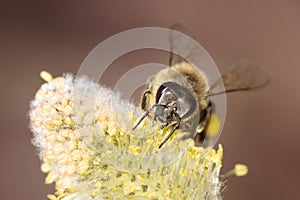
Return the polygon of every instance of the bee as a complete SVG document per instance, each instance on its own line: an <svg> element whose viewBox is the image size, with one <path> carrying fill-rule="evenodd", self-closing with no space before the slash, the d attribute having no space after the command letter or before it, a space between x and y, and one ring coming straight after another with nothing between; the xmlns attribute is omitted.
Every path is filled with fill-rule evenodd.
<svg viewBox="0 0 300 200"><path fill-rule="evenodd" d="M147 116L152 119L161 123L161 128L172 126L171 130L159 146L160 149L169 139L178 128L186 133L182 139L187 138L193 138L196 146L201 146L206 136L208 135L209 127L212 123L215 109L214 104L211 99L212 96L235 91L248 90L260 87L269 82L269 75L264 69L252 62L245 60L241 60L235 63L231 69L224 73L210 88L204 74L191 63L187 61L199 56L199 49L184 38L176 34L170 34L171 54L169 63L170 68L164 69L160 71L150 79L148 86L141 98L140 104L141 110L145 112L133 128L133 131ZM185 33L193 38L193 34L184 26L176 24L171 29ZM172 52L181 52L184 57L180 57ZM208 55L205 51L200 51L201 54Z"/></svg>

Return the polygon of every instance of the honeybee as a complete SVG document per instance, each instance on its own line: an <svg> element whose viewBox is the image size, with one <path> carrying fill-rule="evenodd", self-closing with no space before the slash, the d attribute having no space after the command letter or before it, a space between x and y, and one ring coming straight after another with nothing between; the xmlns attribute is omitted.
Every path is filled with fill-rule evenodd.
<svg viewBox="0 0 300 200"><path fill-rule="evenodd" d="M164 69L160 71L150 79L148 86L141 98L140 105L141 109L145 112L133 128L133 131L147 116L152 119L161 123L161 128L172 126L171 130L159 146L160 149L168 140L177 129L184 130L187 134L182 138L194 138L195 146L201 146L208 132L208 128L212 122L212 117L214 113L214 104L211 99L212 96L235 91L248 90L260 87L269 82L269 75L264 69L249 61L245 60L241 60L233 64L232 69L224 73L210 88L204 74L191 63L187 61L199 56L199 49L186 39L177 34L171 32L170 36L171 50L171 54L169 63L170 68ZM186 34L194 38L192 33L188 29L181 25L174 25L172 29ZM180 52L182 57L175 54L174 52ZM200 53L207 54L206 51L200 50Z"/></svg>

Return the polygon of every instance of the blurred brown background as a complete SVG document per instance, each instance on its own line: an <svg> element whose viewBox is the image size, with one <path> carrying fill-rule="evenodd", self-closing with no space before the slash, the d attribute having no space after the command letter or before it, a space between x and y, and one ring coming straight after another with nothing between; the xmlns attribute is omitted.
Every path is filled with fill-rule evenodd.
<svg viewBox="0 0 300 200"><path fill-rule="evenodd" d="M46 199L46 194L54 192L53 186L44 186L45 175L40 172L40 163L35 151L30 142L32 136L28 128L28 104L43 81L39 77L39 72L45 69L58 76L65 72L76 73L85 56L100 42L112 35L131 28L149 26L168 27L179 20L195 30L222 72L235 59L246 58L265 66L271 72L272 82L268 87L251 92L243 92L228 95L228 107L227 118L220 142L225 146L224 172L232 168L235 163L240 162L246 163L250 168L250 174L243 178L230 178L227 183L228 189L223 193L224 199L241 199L245 200L262 199L299 199L300 180L299 173L300 166L299 151L300 132L298 127L300 123L300 95L299 91L300 55L300 2L296 0L268 1L253 0L245 1L233 0L169 1L54 1L0 1L0 33L1 115L0 155L1 161L0 176L1 180L0 187L1 199L26 199L37 200ZM129 57L119 61L121 68L116 68L112 72L117 77L124 68L130 68L133 60ZM152 58L144 54L143 62L150 62ZM162 56L158 55L160 61Z"/></svg>

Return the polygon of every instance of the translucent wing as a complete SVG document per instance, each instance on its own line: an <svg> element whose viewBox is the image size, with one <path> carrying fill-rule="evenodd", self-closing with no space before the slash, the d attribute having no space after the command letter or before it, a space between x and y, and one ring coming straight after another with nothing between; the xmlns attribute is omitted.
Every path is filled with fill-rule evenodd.
<svg viewBox="0 0 300 200"><path fill-rule="evenodd" d="M220 79L216 81L211 88L211 95L221 94L225 92L229 92L254 89L262 86L268 83L270 79L269 75L263 68L256 64L247 60L239 60L233 64L230 70L222 75ZM198 66L210 66L210 56L206 51L196 39L196 34L184 25L177 23L170 28L175 31L170 31L170 41L171 47L170 66L173 66L178 63L185 62L189 62ZM190 38L184 36L184 34L190 37Z"/></svg>
<svg viewBox="0 0 300 200"><path fill-rule="evenodd" d="M195 44L196 40L196 34L190 30L190 29L183 25L179 23L172 25L171 29L175 31L170 31L170 34L169 39L170 37L171 53L169 63L170 66L174 66L176 64L183 62L187 62L187 60L192 61L194 58L201 57L201 55L207 55L207 53L204 49L200 49L198 45ZM183 36L186 35L190 37L190 38Z"/></svg>
<svg viewBox="0 0 300 200"><path fill-rule="evenodd" d="M215 95L220 94L226 92L230 92L244 90L248 90L257 88L262 86L266 84L270 81L270 79L269 75L263 68L256 64L247 60L240 60L236 62L235 62L230 70L222 75L222 77L218 80L215 83L211 88L211 95ZM225 91L222 88L222 82L224 85Z"/></svg>

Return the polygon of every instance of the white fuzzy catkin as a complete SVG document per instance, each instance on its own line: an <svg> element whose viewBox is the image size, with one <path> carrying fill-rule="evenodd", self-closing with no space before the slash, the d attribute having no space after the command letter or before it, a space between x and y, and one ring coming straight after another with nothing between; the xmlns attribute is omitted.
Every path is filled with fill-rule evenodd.
<svg viewBox="0 0 300 200"><path fill-rule="evenodd" d="M219 177L222 161L223 151L220 145L218 151L208 148L194 147L193 139L179 140L180 131L174 135L162 149L158 150L159 145L169 131L168 127L160 131L159 124L145 120L134 133L132 128L141 113L138 108L127 102L122 101L119 94L92 81L86 77L75 78L69 74L56 78L42 85L31 104L30 115L30 127L34 134L33 143L40 153L40 158L43 163L41 168L43 172L48 173L46 183L56 183L56 195L49 195L49 199L79 200L94 199L201 199L219 199L221 184Z"/></svg>

